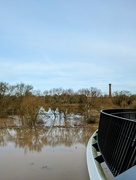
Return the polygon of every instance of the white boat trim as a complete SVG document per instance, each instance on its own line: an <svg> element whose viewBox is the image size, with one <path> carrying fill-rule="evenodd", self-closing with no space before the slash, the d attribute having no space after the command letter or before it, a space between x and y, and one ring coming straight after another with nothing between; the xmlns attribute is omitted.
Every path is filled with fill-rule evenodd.
<svg viewBox="0 0 136 180"><path fill-rule="evenodd" d="M100 163L98 163L95 159L95 157L99 156L98 155L96 149L91 145L97 141L92 137L96 136L97 132L96 134L97 130L96 130L89 140L87 147L87 154L86 152L87 162L88 171L90 179L91 180L105 180L107 179L104 173Z"/></svg>

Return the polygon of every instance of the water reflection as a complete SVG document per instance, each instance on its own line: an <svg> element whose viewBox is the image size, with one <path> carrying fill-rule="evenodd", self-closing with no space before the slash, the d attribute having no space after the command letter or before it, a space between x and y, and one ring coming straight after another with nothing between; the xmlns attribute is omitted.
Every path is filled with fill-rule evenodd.
<svg viewBox="0 0 136 180"><path fill-rule="evenodd" d="M89 127L72 128L54 127L49 127L51 128L43 127L34 127L30 128L26 127L28 128L4 128L0 130L0 146L5 146L10 142L14 143L15 147L23 148L25 152L30 151L35 151L40 152L44 146L49 146L54 147L59 145L63 145L67 147L70 147L77 143L78 143L82 144L86 146L89 138L94 129Z"/></svg>
<svg viewBox="0 0 136 180"><path fill-rule="evenodd" d="M76 127L72 128L56 127L52 127L38 126L40 127L27 128L29 127L3 128L0 129L0 156L1 164L0 168L1 180L13 180L17 179L22 180L55 180L57 179L62 180L76 180L74 179L83 180L89 180L86 162L86 146L89 139L91 135L97 127Z"/></svg>
<svg viewBox="0 0 136 180"><path fill-rule="evenodd" d="M89 180L86 162L86 146L88 141L90 137L97 127L93 127L85 123L83 116L77 112L70 111L67 106L65 109L56 109L55 107L53 111L50 107L46 112L44 108L41 108L37 118L40 122L44 122L44 124L40 123L30 127L26 124L17 116L11 116L6 119L0 119L0 156L1 164L0 168L1 180L13 180L17 179L22 180L57 180L55 179L64 180L76 180L74 179L83 180Z"/></svg>

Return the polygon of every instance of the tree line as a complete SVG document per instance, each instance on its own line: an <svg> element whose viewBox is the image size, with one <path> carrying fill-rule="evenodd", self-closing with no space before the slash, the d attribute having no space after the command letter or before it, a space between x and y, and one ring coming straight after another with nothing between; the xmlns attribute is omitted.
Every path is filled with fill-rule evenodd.
<svg viewBox="0 0 136 180"><path fill-rule="evenodd" d="M45 90L42 94L39 90L34 90L33 86L22 83L18 83L15 85L11 85L8 83L4 82L0 82L0 115L1 117L5 117L11 114L15 114L19 115L22 121L22 124L26 123L26 119L31 125L34 125L38 114L39 108L42 106L46 108L47 106L53 107L51 108L62 107L65 112L72 111L72 107L71 109L70 106L75 108L77 112L78 111L79 111L85 115L87 120L88 119L90 118L89 111L90 113L92 109L98 110L98 111L105 108L136 108L136 94L131 94L131 92L125 90L113 92L112 97L112 98L105 94L103 95L101 90L95 87L85 88L79 89L76 93L73 89L53 88L49 90Z"/></svg>

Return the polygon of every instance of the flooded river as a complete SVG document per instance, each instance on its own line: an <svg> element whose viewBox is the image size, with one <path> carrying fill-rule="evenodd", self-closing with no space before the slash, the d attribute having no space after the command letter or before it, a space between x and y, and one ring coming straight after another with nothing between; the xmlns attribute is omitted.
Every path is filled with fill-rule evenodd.
<svg viewBox="0 0 136 180"><path fill-rule="evenodd" d="M88 126L82 127L52 127L38 126L33 128L23 127L17 127L11 128L5 127L0 129L0 179L3 180L65 180L89 180L86 162L86 149L87 143L91 135L96 129L97 127Z"/></svg>

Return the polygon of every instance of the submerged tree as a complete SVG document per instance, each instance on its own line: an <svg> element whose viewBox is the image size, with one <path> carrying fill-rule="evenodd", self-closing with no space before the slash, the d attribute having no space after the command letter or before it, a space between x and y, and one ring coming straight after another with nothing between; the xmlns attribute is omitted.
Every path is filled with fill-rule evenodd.
<svg viewBox="0 0 136 180"><path fill-rule="evenodd" d="M21 104L20 108L20 112L19 114L21 119L22 125L27 124L31 125L35 125L37 120L37 116L39 111L40 105L40 103L37 97L30 96L28 97L24 97L24 98Z"/></svg>

